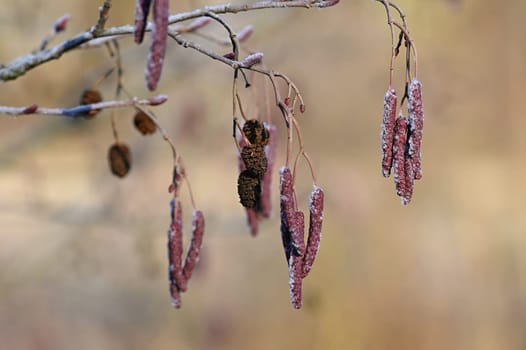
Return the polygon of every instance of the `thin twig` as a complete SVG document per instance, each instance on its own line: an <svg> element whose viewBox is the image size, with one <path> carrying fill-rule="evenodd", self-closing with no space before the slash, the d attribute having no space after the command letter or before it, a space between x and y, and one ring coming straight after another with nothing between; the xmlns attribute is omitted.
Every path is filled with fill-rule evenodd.
<svg viewBox="0 0 526 350"><path fill-rule="evenodd" d="M16 116L31 114L35 114L51 116L62 116L75 118L76 117L82 117L93 110L97 110L128 107L138 105L142 106L146 105L150 105L152 106L162 104L167 100L167 96L163 95L159 95L148 99L139 99L135 97L131 99L125 100L105 101L92 104L81 105L70 108L53 108L39 107L36 105L25 107L0 106L0 114Z"/></svg>
<svg viewBox="0 0 526 350"><path fill-rule="evenodd" d="M0 81L4 81L13 80L23 75L30 70L49 61L60 58L65 53L77 48L82 45L94 39L110 36L124 36L134 34L134 25L127 25L98 30L97 25L92 30L81 33L49 49L19 57L4 66L0 71ZM169 17L169 23L172 24L204 16L206 16L211 13L220 14L244 12L265 9L292 8L323 8L336 5L339 1L331 0L296 0L287 2L277 1L261 1L250 4L226 4L210 6L206 6L202 8L186 12L175 14ZM149 24L145 31L151 31L153 25ZM99 25L99 28L104 25Z"/></svg>

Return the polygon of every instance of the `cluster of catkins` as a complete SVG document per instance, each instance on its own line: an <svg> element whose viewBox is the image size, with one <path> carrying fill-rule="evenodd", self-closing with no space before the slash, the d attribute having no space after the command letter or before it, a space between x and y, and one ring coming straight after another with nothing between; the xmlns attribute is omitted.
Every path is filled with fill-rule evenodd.
<svg viewBox="0 0 526 350"><path fill-rule="evenodd" d="M276 129L274 125L267 125L256 119L250 119L245 122L242 128L243 134L239 141L241 151L239 157L239 168L240 172L237 183L239 196L241 204L246 208L247 216L247 220L253 236L257 235L258 231L258 224L261 219L270 217L271 213L271 184L272 172L274 165L276 142L275 137Z"/></svg>
<svg viewBox="0 0 526 350"><path fill-rule="evenodd" d="M293 307L299 309L302 305L302 280L307 276L311 269L318 252L321 239L322 224L323 220L324 191L316 185L310 195L309 206L310 217L307 244L306 246L304 241L305 219L304 213L298 210L294 192L294 186L293 175L288 167L284 166L280 170L280 200L281 230L282 240L289 271L289 288L290 296Z"/></svg>
<svg viewBox="0 0 526 350"><path fill-rule="evenodd" d="M170 209L171 223L167 233L168 237L168 246L169 274L170 292L172 300L172 305L177 308L181 308L181 298L180 293L187 291L187 284L192 275L193 269L198 261L204 234L204 216L201 210L194 209L192 217L192 236L183 265L183 222L182 217L183 215L181 203L175 196L170 203Z"/></svg>
<svg viewBox="0 0 526 350"><path fill-rule="evenodd" d="M384 100L384 108L382 122L381 140L382 154L382 176L389 177L392 171L394 174L394 179L397 195L401 197L401 201L405 205L409 204L413 195L414 181L422 178L421 155L421 147L424 117L422 99L422 85L417 79L413 79L408 86L407 92L408 102L408 118L404 117L401 110L398 117L396 117L397 107L397 96L395 90L390 88L385 95Z"/></svg>

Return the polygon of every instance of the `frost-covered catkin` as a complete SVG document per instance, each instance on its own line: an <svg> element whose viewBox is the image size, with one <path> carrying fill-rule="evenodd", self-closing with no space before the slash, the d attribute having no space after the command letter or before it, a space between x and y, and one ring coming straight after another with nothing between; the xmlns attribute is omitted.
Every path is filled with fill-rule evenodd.
<svg viewBox="0 0 526 350"><path fill-rule="evenodd" d="M423 133L424 114L423 110L422 93L422 86L420 81L413 79L410 84L408 90L408 102L409 124L410 130L408 144L409 142L409 156L413 164L414 172L414 179L422 179L421 156L421 145Z"/></svg>
<svg viewBox="0 0 526 350"><path fill-rule="evenodd" d="M293 182L292 173L288 167L282 167L280 170L280 207L282 215L281 217L282 221L282 228L284 227L289 231L290 239L294 253L301 256L304 254L305 248L303 236L303 230L301 230L303 223L300 223L297 218L298 214L295 209Z"/></svg>
<svg viewBox="0 0 526 350"><path fill-rule="evenodd" d="M151 0L136 0L135 15L134 41L138 44L142 43L147 23L147 18L150 10Z"/></svg>
<svg viewBox="0 0 526 350"><path fill-rule="evenodd" d="M304 279L307 276L311 269L318 252L321 238L323 218L324 198L324 193L322 189L315 186L310 196L309 205L310 216L309 223L309 228L308 239L303 262L303 268L302 275Z"/></svg>
<svg viewBox="0 0 526 350"><path fill-rule="evenodd" d="M299 309L302 305L302 290L303 268L303 253L295 246L297 245L304 246L303 240L304 224L304 214L298 210L295 214L292 232L292 244L294 248L288 262L289 278L289 290L291 302L294 308ZM301 231L301 237L298 236Z"/></svg>
<svg viewBox="0 0 526 350"><path fill-rule="evenodd" d="M289 168L284 166L280 170L280 207L281 229L282 240L287 262L288 264L292 249L292 238L290 226L290 222L295 215L294 205L293 182L292 175Z"/></svg>
<svg viewBox="0 0 526 350"><path fill-rule="evenodd" d="M204 218L203 213L199 210L194 210L192 217L192 237L187 253L183 270L183 274L187 281L190 279L194 268L199 258L204 232Z"/></svg>
<svg viewBox="0 0 526 350"><path fill-rule="evenodd" d="M405 159L405 191L402 197L401 196L402 204L406 205L410 203L413 194L414 182L415 178L414 169L414 165L411 158L409 158L409 157Z"/></svg>
<svg viewBox="0 0 526 350"><path fill-rule="evenodd" d="M171 202L171 215L172 221L168 233L168 248L169 270L169 277L171 284L176 284L180 291L186 291L186 280L183 275L182 257L183 253L183 233L182 210L181 202L174 199Z"/></svg>
<svg viewBox="0 0 526 350"><path fill-rule="evenodd" d="M397 96L394 89L389 89L384 96L384 106L381 130L382 165L382 175L385 177L389 177L391 172L393 157L393 150L394 132L396 117Z"/></svg>
<svg viewBox="0 0 526 350"><path fill-rule="evenodd" d="M408 128L407 120L401 113L396 120L394 143L393 149L394 157L394 163L393 167L394 171L394 179L396 190L398 196L403 197L407 190L406 180L405 173L405 151L407 140L407 126Z"/></svg>
<svg viewBox="0 0 526 350"><path fill-rule="evenodd" d="M150 42L150 47L147 60L146 73L146 81L148 89L151 91L155 90L160 79L163 66L164 59L167 43L167 36L169 12L169 0L153 0L153 27Z"/></svg>

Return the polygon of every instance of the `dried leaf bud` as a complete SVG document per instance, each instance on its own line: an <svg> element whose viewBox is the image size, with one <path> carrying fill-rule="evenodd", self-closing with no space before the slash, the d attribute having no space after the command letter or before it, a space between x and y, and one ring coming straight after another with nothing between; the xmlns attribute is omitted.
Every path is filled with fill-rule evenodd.
<svg viewBox="0 0 526 350"><path fill-rule="evenodd" d="M135 36L134 39L137 44L142 43L147 23L147 19L150 9L151 0L136 0L135 15L135 25L134 32Z"/></svg>
<svg viewBox="0 0 526 350"><path fill-rule="evenodd" d="M179 291L185 291L187 282L183 274L182 256L183 254L183 232L182 209L181 202L173 198L170 204L171 204L171 223L168 232L168 250L169 272L169 278L172 285L174 284L178 286Z"/></svg>
<svg viewBox="0 0 526 350"><path fill-rule="evenodd" d="M255 174L248 170L245 170L239 174L238 181L238 194L240 199L240 203L247 208L255 208L259 202L261 192L260 179Z"/></svg>
<svg viewBox="0 0 526 350"><path fill-rule="evenodd" d="M243 147L241 154L242 159L245 165L245 168L255 174L260 180L267 168L267 159L264 151L263 146L257 144L247 145L248 146Z"/></svg>
<svg viewBox="0 0 526 350"><path fill-rule="evenodd" d="M56 34L65 30L68 23L71 18L72 17L68 14L66 14L57 19L54 25L54 30Z"/></svg>
<svg viewBox="0 0 526 350"><path fill-rule="evenodd" d="M311 269L318 252L321 238L323 218L324 200L324 193L322 189L318 187L315 187L311 193L309 203L309 209L310 213L308 238L306 250L303 262L303 278L307 276Z"/></svg>
<svg viewBox="0 0 526 350"><path fill-rule="evenodd" d="M267 145L269 141L269 132L259 120L255 119L250 119L245 122L242 129L245 136L251 144Z"/></svg>
<svg viewBox="0 0 526 350"><path fill-rule="evenodd" d="M407 190L406 185L405 166L405 162L406 158L405 155L407 140L407 131L408 127L407 120L404 116L400 114L396 120L394 144L393 148L394 156L394 163L393 167L394 171L394 180L396 188L397 195L403 197Z"/></svg>
<svg viewBox="0 0 526 350"><path fill-rule="evenodd" d="M264 54L260 52L256 52L251 54L245 58L241 61L240 62L240 66L244 67L245 68L249 68L257 64L261 63L262 60L264 56Z"/></svg>
<svg viewBox="0 0 526 350"><path fill-rule="evenodd" d="M397 96L394 89L389 89L384 96L384 106L381 129L381 138L382 160L382 175L385 177L389 177L391 172L393 157L393 152L394 132L396 121L396 114Z"/></svg>
<svg viewBox="0 0 526 350"><path fill-rule="evenodd" d="M251 25L246 25L241 31L237 33L237 38L240 43L242 43L248 40L248 38L252 35L253 31L253 26Z"/></svg>
<svg viewBox="0 0 526 350"><path fill-rule="evenodd" d="M134 117L134 124L136 128L141 134L146 135L152 134L156 132L157 128L156 124L154 122L144 111L140 110L138 110Z"/></svg>
<svg viewBox="0 0 526 350"><path fill-rule="evenodd" d="M131 153L128 146L122 143L114 143L110 148L108 154L108 158L111 171L115 175L119 177L123 177L127 175L130 169L131 165Z"/></svg>
<svg viewBox="0 0 526 350"><path fill-rule="evenodd" d="M234 60L235 58L235 53L231 52L228 53L223 55L223 57L230 60Z"/></svg>
<svg viewBox="0 0 526 350"><path fill-rule="evenodd" d="M169 12L169 0L155 0L153 3L153 26L150 41L150 47L147 60L146 75L145 74L148 89L151 91L155 90L160 79L162 71L167 42L167 36Z"/></svg>
<svg viewBox="0 0 526 350"><path fill-rule="evenodd" d="M81 105L85 105L98 103L102 101L102 96L98 90L94 90L88 89L84 91L83 92L79 101ZM97 109L91 109L86 113L82 114L85 118L90 119L94 117L101 110Z"/></svg>
<svg viewBox="0 0 526 350"><path fill-rule="evenodd" d="M23 114L31 114L36 113L36 112L38 109L39 108L37 104L33 104L33 105L27 107L23 110Z"/></svg>
<svg viewBox="0 0 526 350"><path fill-rule="evenodd" d="M183 270L183 274L187 281L190 279L194 268L198 261L203 239L205 222L203 213L199 210L194 209L192 217L192 237L187 253Z"/></svg>
<svg viewBox="0 0 526 350"><path fill-rule="evenodd" d="M421 162L421 147L423 132L424 115L423 108L421 85L420 81L413 79L408 88L408 102L409 124L409 155L412 160L414 171L414 179L421 179L422 175Z"/></svg>
<svg viewBox="0 0 526 350"><path fill-rule="evenodd" d="M169 98L165 95L158 95L150 98L149 99L149 104L152 106L156 106L165 103L168 99Z"/></svg>

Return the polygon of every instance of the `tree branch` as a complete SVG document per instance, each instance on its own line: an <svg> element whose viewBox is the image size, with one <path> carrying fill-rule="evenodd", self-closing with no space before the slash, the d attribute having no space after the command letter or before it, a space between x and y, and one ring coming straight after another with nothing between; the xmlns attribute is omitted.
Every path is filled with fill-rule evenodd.
<svg viewBox="0 0 526 350"><path fill-rule="evenodd" d="M111 37L129 35L134 33L134 25L125 25L106 29L94 30L82 33L51 48L17 58L6 65L0 68L0 81L3 82L16 79L32 69L49 61L60 58L63 54L72 50L94 39L104 37L113 36ZM227 4L208 6L187 12L172 15L169 19L170 24L176 23L208 15L211 13L218 14L234 13L265 9L290 8L324 8L336 5L340 0L293 0L291 1L262 1L251 4ZM145 31L151 31L151 23L150 22Z"/></svg>

